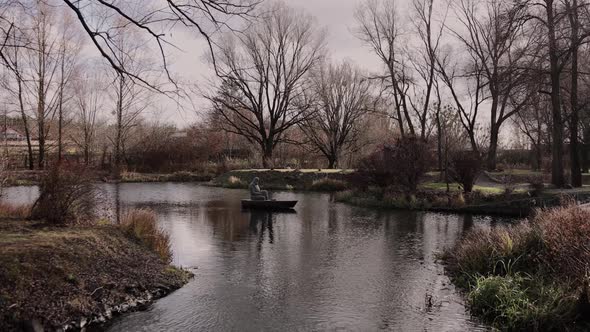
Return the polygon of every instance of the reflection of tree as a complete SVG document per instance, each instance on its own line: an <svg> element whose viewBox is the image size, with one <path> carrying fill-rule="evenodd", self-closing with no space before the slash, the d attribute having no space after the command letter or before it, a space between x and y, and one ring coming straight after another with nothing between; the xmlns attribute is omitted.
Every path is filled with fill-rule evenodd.
<svg viewBox="0 0 590 332"><path fill-rule="evenodd" d="M463 232L466 232L472 228L474 223L473 217L474 216L470 214L466 214L463 218Z"/></svg>
<svg viewBox="0 0 590 332"><path fill-rule="evenodd" d="M121 221L121 208L120 189L120 185L121 184L117 183L115 185L115 195L114 199L115 203L115 212L116 224L119 225Z"/></svg>
<svg viewBox="0 0 590 332"><path fill-rule="evenodd" d="M260 251L265 235L266 231L268 231L268 240L270 244L274 243L273 220L273 216L271 212L263 211L252 211L250 217L250 229L253 234L258 234L258 242L257 247Z"/></svg>

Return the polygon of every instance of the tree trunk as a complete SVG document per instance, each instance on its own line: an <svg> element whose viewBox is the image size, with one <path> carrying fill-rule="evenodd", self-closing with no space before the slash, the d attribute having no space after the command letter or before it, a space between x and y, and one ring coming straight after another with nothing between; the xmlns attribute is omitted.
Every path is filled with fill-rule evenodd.
<svg viewBox="0 0 590 332"><path fill-rule="evenodd" d="M497 164L497 150L498 142L499 130L498 126L493 125L492 130L491 128L490 143L489 148L487 156L487 167L488 171L492 171L496 170Z"/></svg>
<svg viewBox="0 0 590 332"><path fill-rule="evenodd" d="M475 135L475 133L472 129L468 134L472 151L480 153L479 152L479 147L478 147Z"/></svg>
<svg viewBox="0 0 590 332"><path fill-rule="evenodd" d="M122 123L123 107L123 102L124 76L120 74L119 79L119 96L117 104L117 117L116 130L114 158L113 177L118 180L120 177L121 169L120 171L121 161Z"/></svg>
<svg viewBox="0 0 590 332"><path fill-rule="evenodd" d="M39 111L38 130L38 168L40 169L44 169L45 155L45 135L44 114L41 114L45 111ZM41 101L39 103L39 110L44 109L44 107Z"/></svg>
<svg viewBox="0 0 590 332"><path fill-rule="evenodd" d="M444 180L443 179L443 169L444 165L443 154L443 143L442 138L443 140L442 126L440 118L440 114L438 111L436 115L437 138L437 152L438 170L440 171L439 180L440 181Z"/></svg>
<svg viewBox="0 0 590 332"><path fill-rule="evenodd" d="M536 171L542 171L542 167L543 167L542 163L543 159L543 153L542 149L540 145L536 145L534 146L535 160L535 165L534 167Z"/></svg>
<svg viewBox="0 0 590 332"><path fill-rule="evenodd" d="M20 111L27 143L28 161L28 167L30 170L34 170L34 160L32 144L31 139L31 134L29 128L27 116L24 107L24 102L22 94L22 83L19 76L17 79L18 81L18 94Z"/></svg>
<svg viewBox="0 0 590 332"><path fill-rule="evenodd" d="M561 110L560 75L558 52L555 30L555 21L553 0L547 0L546 3L548 35L549 41L550 71L552 92L551 90L552 116L552 145L551 149L552 155L552 184L559 188L564 187L565 181L563 163L563 126Z"/></svg>
<svg viewBox="0 0 590 332"><path fill-rule="evenodd" d="M328 169L335 169L337 167L338 163L338 158L334 156L330 156L332 157L328 157Z"/></svg>
<svg viewBox="0 0 590 332"><path fill-rule="evenodd" d="M263 168L268 169L272 168L273 166L273 146L272 142L267 141L266 143L262 145L263 158L262 160Z"/></svg>
<svg viewBox="0 0 590 332"><path fill-rule="evenodd" d="M37 111L38 139L38 165L39 169L43 169L45 161L45 113L45 64L44 53L45 49L43 45L39 51L38 56L38 65L39 67L38 72Z"/></svg>
<svg viewBox="0 0 590 332"><path fill-rule="evenodd" d="M579 114L578 91L578 79L579 75L578 68L578 51L579 47L578 42L579 35L578 18L578 7L577 0L573 0L572 6L567 5L568 7L571 29L572 56L571 73L571 84L570 101L571 105L570 132L570 147L571 169L571 185L574 187L582 187L582 181L581 166L579 152L579 141L578 137L579 127Z"/></svg>
<svg viewBox="0 0 590 332"><path fill-rule="evenodd" d="M61 73L60 82L59 95L58 118L58 163L61 163L62 159L63 147L63 142L62 138L63 130L63 99L65 80L64 76L65 74L65 46L62 51L62 55L60 67L60 75ZM64 46L65 44L65 39L64 41Z"/></svg>

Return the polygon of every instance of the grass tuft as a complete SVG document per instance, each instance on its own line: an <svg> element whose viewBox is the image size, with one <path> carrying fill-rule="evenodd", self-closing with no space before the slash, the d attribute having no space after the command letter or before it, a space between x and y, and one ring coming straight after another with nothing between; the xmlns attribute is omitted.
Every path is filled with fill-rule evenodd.
<svg viewBox="0 0 590 332"><path fill-rule="evenodd" d="M341 180L329 178L328 176L323 178L319 179L313 181L310 187L310 190L315 191L335 192L340 191L347 190L348 186L347 182Z"/></svg>
<svg viewBox="0 0 590 332"><path fill-rule="evenodd" d="M3 202L0 205L0 218L21 219L26 219L30 217L31 213L31 205L15 205Z"/></svg>
<svg viewBox="0 0 590 332"><path fill-rule="evenodd" d="M169 235L165 232L159 229L157 225L155 212L143 209L136 209L130 211L123 216L121 223L121 229L129 236L136 238L153 251L158 254L165 263L171 263L172 259L172 254Z"/></svg>
<svg viewBox="0 0 590 332"><path fill-rule="evenodd" d="M514 330L537 330L568 329L579 319L584 318L578 302L585 302L587 289L590 261L590 211L575 205L540 212L533 218L514 225L472 230L452 249L443 254L454 283L468 292L469 303L474 313L500 328Z"/></svg>
<svg viewBox="0 0 590 332"><path fill-rule="evenodd" d="M238 177L231 175L233 176L229 176L229 177L225 183L224 182L223 187L237 189L241 189L247 187L247 183Z"/></svg>

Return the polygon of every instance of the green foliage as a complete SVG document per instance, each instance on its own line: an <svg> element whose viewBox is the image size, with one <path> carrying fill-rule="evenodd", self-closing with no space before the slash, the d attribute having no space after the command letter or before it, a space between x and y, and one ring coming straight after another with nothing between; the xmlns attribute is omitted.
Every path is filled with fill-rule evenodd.
<svg viewBox="0 0 590 332"><path fill-rule="evenodd" d="M477 278L472 290L469 292L468 299L471 306L472 312L492 323L498 328L510 330L548 330L557 329L567 322L575 319L576 298L568 294L565 289L554 284L542 282L537 278L523 276L519 274L504 277L496 276L481 277Z"/></svg>

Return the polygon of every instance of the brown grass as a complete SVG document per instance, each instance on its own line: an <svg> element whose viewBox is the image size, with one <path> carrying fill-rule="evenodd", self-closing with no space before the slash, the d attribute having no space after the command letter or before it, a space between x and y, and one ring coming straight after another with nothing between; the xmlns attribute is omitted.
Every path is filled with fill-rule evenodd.
<svg viewBox="0 0 590 332"><path fill-rule="evenodd" d="M74 227L55 227L35 221L11 220L4 220L0 225L0 331L22 331L21 321L38 320L48 332L60 329L64 323L79 322L82 317L90 318L106 314L106 310L116 310L116 306L126 303L132 299L143 297L147 292L164 295L169 290L177 289L188 281L189 273L168 266L154 253L146 249L144 245L132 239L116 227L108 226Z"/></svg>
<svg viewBox="0 0 590 332"><path fill-rule="evenodd" d="M325 191L330 192L343 191L348 188L348 183L342 180L334 179L327 177L319 179L313 181L310 187L310 190L317 191Z"/></svg>
<svg viewBox="0 0 590 332"><path fill-rule="evenodd" d="M569 207L550 210L539 214L533 221L539 226L546 249L545 258L548 262L551 262L552 267L565 276L577 279L590 275L590 210L574 205Z"/></svg>
<svg viewBox="0 0 590 332"><path fill-rule="evenodd" d="M475 312L498 327L509 330L529 330L541 321L542 330L567 330L578 317L585 323L590 315L587 290L590 267L590 211L573 204L540 212L534 218L509 226L472 230L451 250L444 253L449 271L455 283L468 291L469 303Z"/></svg>
<svg viewBox="0 0 590 332"><path fill-rule="evenodd" d="M167 233L158 228L156 220L156 216L154 212L150 210L140 209L134 209L125 214L121 222L121 227L125 233L139 240L148 247L160 256L164 262L171 263L172 259L172 253L170 245L170 238Z"/></svg>
<svg viewBox="0 0 590 332"><path fill-rule="evenodd" d="M590 211L576 205L567 206L541 211L533 218L514 225L495 227L491 229L476 229L471 231L452 249L445 253L450 271L461 285L467 288L472 276L502 276L520 273L539 276L546 279L562 283L570 283L576 287L580 287L586 283L590 274Z"/></svg>
<svg viewBox="0 0 590 332"><path fill-rule="evenodd" d="M30 217L31 213L31 205L15 205L7 203L1 202L0 205L0 218L21 219L26 219Z"/></svg>
<svg viewBox="0 0 590 332"><path fill-rule="evenodd" d="M511 271L518 271L530 273L542 273L557 279L565 277L578 283L582 282L590 273L590 211L576 205L551 209L539 212L536 217L519 223L515 225L499 227L484 230L478 229L470 232L448 253L457 269L469 273L502 275Z"/></svg>

